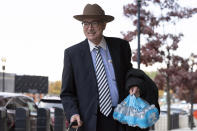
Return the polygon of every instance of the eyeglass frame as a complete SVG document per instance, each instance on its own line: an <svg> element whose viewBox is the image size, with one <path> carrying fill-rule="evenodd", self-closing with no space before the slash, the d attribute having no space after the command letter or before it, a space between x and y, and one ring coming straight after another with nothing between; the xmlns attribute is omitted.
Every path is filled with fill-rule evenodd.
<svg viewBox="0 0 197 131"><path fill-rule="evenodd" d="M91 24L91 27L96 28L98 27L101 22L102 24L102 21L94 21L90 22L84 21L83 20L82 25L84 28L88 28Z"/></svg>

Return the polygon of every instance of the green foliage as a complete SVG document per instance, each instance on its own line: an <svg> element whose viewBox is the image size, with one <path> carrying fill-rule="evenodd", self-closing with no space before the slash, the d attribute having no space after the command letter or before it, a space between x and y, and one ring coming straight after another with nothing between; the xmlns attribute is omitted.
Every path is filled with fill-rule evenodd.
<svg viewBox="0 0 197 131"><path fill-rule="evenodd" d="M59 95L61 90L61 81L57 81L53 82L50 82L49 85L49 92L48 93L50 94L54 94Z"/></svg>
<svg viewBox="0 0 197 131"><path fill-rule="evenodd" d="M146 75L147 74L153 81L158 72L156 71L146 72L145 70Z"/></svg>

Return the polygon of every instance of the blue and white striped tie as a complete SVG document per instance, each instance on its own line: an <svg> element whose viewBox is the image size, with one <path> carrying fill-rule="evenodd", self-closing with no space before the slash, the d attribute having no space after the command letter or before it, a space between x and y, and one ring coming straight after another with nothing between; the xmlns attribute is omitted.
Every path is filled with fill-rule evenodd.
<svg viewBox="0 0 197 131"><path fill-rule="evenodd" d="M100 47L96 46L95 45L96 53L96 73L98 88L99 96L99 100L100 112L106 116L108 116L112 110L112 104L111 100L110 91L108 84L106 73L102 59L100 52Z"/></svg>

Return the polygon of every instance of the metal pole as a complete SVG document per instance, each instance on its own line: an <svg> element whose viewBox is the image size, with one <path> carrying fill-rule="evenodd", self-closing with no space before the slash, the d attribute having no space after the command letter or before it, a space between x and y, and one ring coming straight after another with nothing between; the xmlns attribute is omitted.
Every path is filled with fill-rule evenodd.
<svg viewBox="0 0 197 131"><path fill-rule="evenodd" d="M171 124L172 120L171 122L171 112L170 114L171 110L171 107L170 109L171 105L171 101L170 90L170 83L169 85L170 81L169 75L167 72L166 76L167 74L166 78L167 84L167 129L170 130L171 130L172 125ZM169 49L167 49L168 55L168 59L169 57L167 65L167 69L169 69L170 65L170 59L169 55L170 57L170 53Z"/></svg>
<svg viewBox="0 0 197 131"><path fill-rule="evenodd" d="M194 123L193 114L193 91L194 93L193 87L191 87L190 92L190 102L191 106L190 113L190 119L189 117L190 121L190 128L192 131L193 127L195 127ZM191 72L193 73L193 69L194 59L193 57L191 58L192 60Z"/></svg>
<svg viewBox="0 0 197 131"><path fill-rule="evenodd" d="M190 129L192 130L194 126L193 113L193 88L190 89L190 96L191 94L190 98L191 96L190 101L191 106L190 113Z"/></svg>
<svg viewBox="0 0 197 131"><path fill-rule="evenodd" d="M140 62L141 64L140 55L140 10L141 4L141 0L136 1L139 3L137 3L138 7L138 22L137 26L138 32L138 46L137 55L138 69L140 69Z"/></svg>
<svg viewBox="0 0 197 131"><path fill-rule="evenodd" d="M2 63L3 77L3 81L2 84L3 82L2 89L3 93L5 90L5 66L6 58L4 57L1 58Z"/></svg>
<svg viewBox="0 0 197 131"><path fill-rule="evenodd" d="M3 72L3 81L2 84L3 82L2 88L2 92L6 91L5 90L5 66L3 64L2 68Z"/></svg>
<svg viewBox="0 0 197 131"><path fill-rule="evenodd" d="M171 122L171 112L170 114L171 111L170 106L171 108L171 103L170 98L171 100L170 95L170 87L169 82L169 78L168 74L166 78L167 80L167 129L170 130L171 130L172 125L171 124L172 120Z"/></svg>

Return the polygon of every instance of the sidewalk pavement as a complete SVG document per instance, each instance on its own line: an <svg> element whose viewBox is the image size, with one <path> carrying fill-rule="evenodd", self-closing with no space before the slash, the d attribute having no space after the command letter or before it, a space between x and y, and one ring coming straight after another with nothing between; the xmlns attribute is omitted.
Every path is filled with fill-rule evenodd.
<svg viewBox="0 0 197 131"><path fill-rule="evenodd" d="M192 130L188 127L184 128L182 128L170 130L173 131L197 131L197 127L193 128Z"/></svg>

